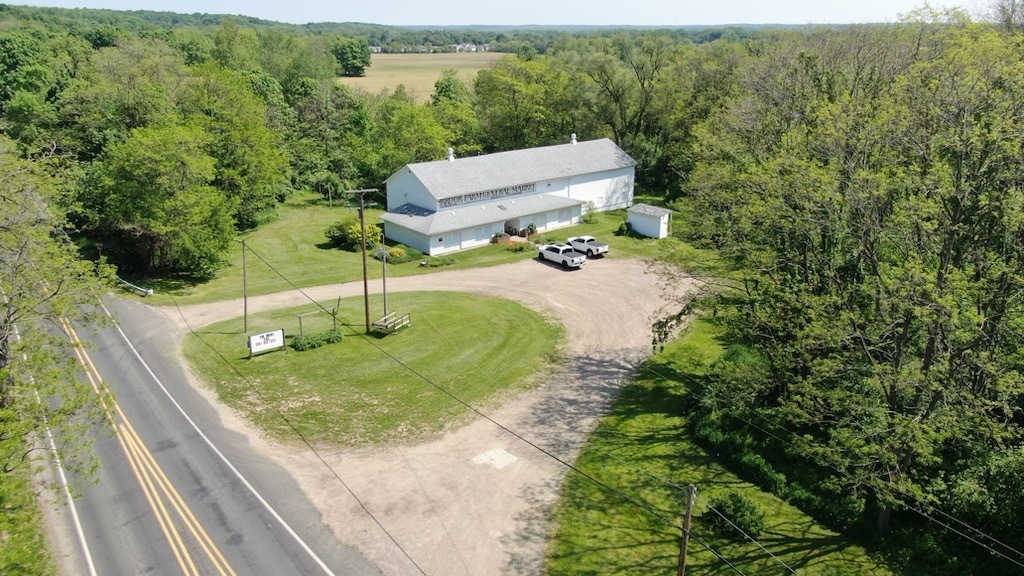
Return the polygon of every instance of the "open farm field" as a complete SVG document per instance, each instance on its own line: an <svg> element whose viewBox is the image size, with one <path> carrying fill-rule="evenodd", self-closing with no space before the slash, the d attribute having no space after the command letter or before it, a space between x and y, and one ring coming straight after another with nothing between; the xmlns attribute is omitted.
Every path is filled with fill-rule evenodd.
<svg viewBox="0 0 1024 576"><path fill-rule="evenodd" d="M434 89L434 84L444 70L449 69L457 70L459 78L471 86L478 71L489 68L505 54L496 52L460 52L462 53L404 54L372 54L372 65L367 69L365 77L353 78L340 78L339 81L360 92L377 93L383 90L392 90L402 83L419 104L428 101Z"/></svg>

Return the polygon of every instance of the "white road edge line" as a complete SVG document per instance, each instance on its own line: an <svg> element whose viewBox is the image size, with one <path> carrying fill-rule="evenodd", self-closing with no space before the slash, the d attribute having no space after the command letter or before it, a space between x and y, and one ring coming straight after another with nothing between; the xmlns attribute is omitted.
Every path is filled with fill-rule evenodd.
<svg viewBox="0 0 1024 576"><path fill-rule="evenodd" d="M213 443L190 417L162 383L145 361L115 320L115 327L138 360L172 403L209 447L214 452L245 486L250 492L292 537L313 560L319 565L327 576L336 576L329 568L261 495ZM114 320L113 316L102 300L100 303L108 317Z"/></svg>
<svg viewBox="0 0 1024 576"><path fill-rule="evenodd" d="M47 421L44 416L45 432L48 448L53 455L62 489L71 514L77 537L87 564L90 576L98 576L90 549L87 543L82 525L69 486L63 466ZM16 341L20 341L20 333L14 325L14 336ZM42 403L37 390L33 390L37 402ZM27 362L27 355L22 353L23 360Z"/></svg>

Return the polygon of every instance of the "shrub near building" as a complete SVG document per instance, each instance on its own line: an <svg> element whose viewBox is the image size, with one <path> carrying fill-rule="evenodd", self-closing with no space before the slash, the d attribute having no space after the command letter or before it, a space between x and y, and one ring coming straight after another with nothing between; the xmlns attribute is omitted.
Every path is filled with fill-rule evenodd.
<svg viewBox="0 0 1024 576"><path fill-rule="evenodd" d="M325 231L325 236L334 244L345 250L354 251L359 249L362 236L362 227L359 221L355 219L346 219L330 225ZM365 227L367 247L379 246L383 240L383 232L379 226L371 225Z"/></svg>

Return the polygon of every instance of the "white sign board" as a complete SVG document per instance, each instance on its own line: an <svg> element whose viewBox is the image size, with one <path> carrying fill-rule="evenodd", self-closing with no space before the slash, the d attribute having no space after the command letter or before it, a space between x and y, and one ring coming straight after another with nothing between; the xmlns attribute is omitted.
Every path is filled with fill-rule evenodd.
<svg viewBox="0 0 1024 576"><path fill-rule="evenodd" d="M285 347L285 337L283 328L273 331L250 336L248 340L248 347L251 354L255 354Z"/></svg>

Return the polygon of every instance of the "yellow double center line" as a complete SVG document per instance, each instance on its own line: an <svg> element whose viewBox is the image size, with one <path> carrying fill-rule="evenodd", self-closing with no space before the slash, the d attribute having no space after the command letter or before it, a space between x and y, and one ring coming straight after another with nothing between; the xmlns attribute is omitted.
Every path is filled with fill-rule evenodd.
<svg viewBox="0 0 1024 576"><path fill-rule="evenodd" d="M185 530L192 535L220 576L237 576L232 568L162 470L131 424L110 392L70 323L62 319L62 324L91 385L98 396L105 413L140 485L185 576L197 576L201 574L178 528L177 518Z"/></svg>

